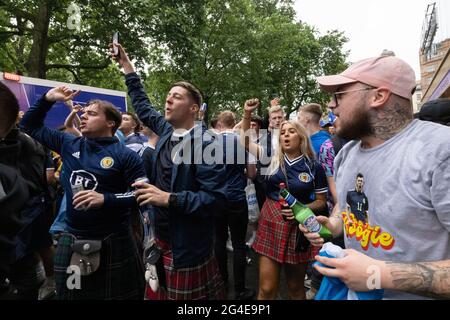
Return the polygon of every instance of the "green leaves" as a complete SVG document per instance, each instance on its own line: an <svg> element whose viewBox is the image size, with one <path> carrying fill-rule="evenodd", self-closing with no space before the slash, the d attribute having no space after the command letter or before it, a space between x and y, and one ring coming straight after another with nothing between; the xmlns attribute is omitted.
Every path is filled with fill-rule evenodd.
<svg viewBox="0 0 450 320"><path fill-rule="evenodd" d="M345 55L342 51L342 47L346 40L343 35L335 32L322 36L309 26L294 20L295 14L291 1L265 0L231 0L227 1L209 0L201 1L202 5L190 7L190 11L186 10L185 2L170 2L160 1L158 5L161 16L160 21L164 20L164 28L159 30L165 35L163 41L154 44L153 51L158 53L151 56L150 65L146 86L159 104L163 105L169 84L182 79L193 82L202 90L209 105L207 119L225 109L240 111L243 102L250 97L259 97L267 107L272 93L279 93L288 115L304 103L313 102L326 103L327 97L318 90L314 77L326 73L339 72L345 68ZM189 22L190 16L195 16L195 25ZM161 59L161 54L165 55L167 59ZM155 85L159 82L165 85Z"/></svg>
<svg viewBox="0 0 450 320"><path fill-rule="evenodd" d="M120 41L132 58L145 81L146 88L154 103L162 107L168 89L173 82L183 80L191 81L201 89L209 106L206 116L207 120L222 110L229 109L240 112L243 103L247 98L256 97L261 99L264 107L268 106L272 93L278 93L288 115L306 102L326 103L327 96L319 91L315 82L315 76L339 72L344 69L347 55L342 48L347 40L342 33L335 31L322 35L306 24L296 21L292 0L145 0L141 1L121 0L77 0L43 1L1 0L0 5L0 38L3 44L0 48L0 69L10 71L20 70L30 76L41 76L51 79L119 90L125 89L121 72L107 57L107 47L114 31L120 31ZM67 28L70 14L67 9L74 2L80 9L80 28L76 30ZM37 12L48 12L48 20L40 16Z"/></svg>

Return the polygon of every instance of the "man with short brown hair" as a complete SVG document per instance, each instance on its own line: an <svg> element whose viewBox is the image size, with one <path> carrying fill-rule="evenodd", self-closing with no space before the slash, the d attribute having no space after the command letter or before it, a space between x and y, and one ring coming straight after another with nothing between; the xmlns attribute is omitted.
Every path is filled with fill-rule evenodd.
<svg viewBox="0 0 450 320"><path fill-rule="evenodd" d="M94 100L83 109L80 126L82 137L77 137L44 126L44 118L55 102L70 100L78 94L63 85L50 90L24 115L21 126L27 133L50 149L59 153L63 160L64 169L60 179L67 196L67 212L66 221L67 229L59 240L55 260L55 279L58 298L71 300L90 299L142 299L144 292L144 277L142 265L130 227L130 209L137 206L135 196L129 191L133 182L145 175L144 167L138 155L121 144L113 135L121 123L121 114L110 102ZM73 268L67 272L69 267L78 269L81 275L80 288L68 285Z"/></svg>
<svg viewBox="0 0 450 320"><path fill-rule="evenodd" d="M121 118L122 116L122 121L119 130L124 134L125 138L125 145L132 150L138 153L144 150L143 149L148 140L148 138L144 135L140 133L141 129L141 125L139 120L137 116L129 112L123 112Z"/></svg>
<svg viewBox="0 0 450 320"><path fill-rule="evenodd" d="M218 120L219 129L223 131L223 129L230 129L232 130L236 124L236 118L234 113L230 111L224 111L220 113L217 118Z"/></svg>
<svg viewBox="0 0 450 320"><path fill-rule="evenodd" d="M331 138L330 134L326 131L322 130L320 123L323 114L321 105L315 103L312 103L301 106L298 110L298 120L300 124L304 126L307 131L312 143L313 148L317 156L320 152L320 148L325 141Z"/></svg>
<svg viewBox="0 0 450 320"><path fill-rule="evenodd" d="M223 145L223 157L226 169L227 177L227 183L226 202L221 209L216 211L214 216L215 220L215 253L218 263L220 272L225 282L228 283L228 254L226 249L226 245L228 238L228 229L230 230L230 234L233 250L233 274L235 298L239 300L249 300L254 298L255 292L245 287L246 271L246 255L247 249L245 240L249 218L245 189L247 185L247 177L251 179L256 175L256 165L248 162L248 154L245 149L240 143L238 135L233 130L236 124L235 115L232 111L223 111L218 116L218 139Z"/></svg>
<svg viewBox="0 0 450 320"><path fill-rule="evenodd" d="M135 193L140 205L152 204L155 214L156 240L162 251L163 271L158 276L161 280L165 279L165 284L157 291L159 299L181 300L212 299L224 299L224 287L213 252L213 241L214 231L213 213L221 207L225 201L226 185L226 173L224 165L215 161L205 161L204 155L206 150L216 146L217 142L208 133L203 125L195 122L202 102L200 91L187 82L179 82L172 85L166 97L164 115L160 114L151 104L131 61L119 43L118 46L120 54L112 57L124 68L126 83L133 106L140 120L160 137L156 146L153 167L154 174L149 177L150 183L141 182L134 185L137 189Z"/></svg>

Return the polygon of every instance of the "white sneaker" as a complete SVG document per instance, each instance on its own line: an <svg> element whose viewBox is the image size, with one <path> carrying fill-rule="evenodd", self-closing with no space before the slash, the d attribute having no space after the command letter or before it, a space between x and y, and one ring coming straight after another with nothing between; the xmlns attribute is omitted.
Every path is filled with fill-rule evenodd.
<svg viewBox="0 0 450 320"><path fill-rule="evenodd" d="M39 291L38 300L47 300L53 298L56 294L56 287L55 283L54 278L46 278L45 282L44 283L41 287Z"/></svg>

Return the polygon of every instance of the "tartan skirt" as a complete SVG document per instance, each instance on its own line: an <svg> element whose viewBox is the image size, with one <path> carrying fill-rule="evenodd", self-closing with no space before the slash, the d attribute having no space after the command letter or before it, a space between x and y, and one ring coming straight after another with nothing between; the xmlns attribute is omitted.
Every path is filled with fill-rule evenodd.
<svg viewBox="0 0 450 320"><path fill-rule="evenodd" d="M301 232L298 227L298 223L294 220L284 222L278 202L271 199L267 198L261 211L255 240L252 247L257 253L267 257L282 264L286 263L291 264L303 264L314 260L314 256L318 254L319 248L310 245L308 250L304 252L295 252L296 242L296 236L297 232Z"/></svg>
<svg viewBox="0 0 450 320"><path fill-rule="evenodd" d="M141 259L138 254L136 244L132 236L130 231L123 231L110 235L102 241L102 247L100 253L100 265L97 271L88 276L80 276L80 288L76 289L74 277L76 274L66 271L70 264L71 256L73 252L71 246L76 238L72 234L64 233L59 240L56 253L54 260L55 270L55 278L57 294L57 299L62 300L142 300L144 296L145 282L143 265ZM74 285L69 286L70 282Z"/></svg>
<svg viewBox="0 0 450 320"><path fill-rule="evenodd" d="M154 293L147 283L146 290L146 299L151 300L222 300L226 299L226 292L224 283L220 274L215 256L210 256L195 266L175 269L173 265L172 251L167 243L158 241L158 246L161 248L166 280L166 288L160 288Z"/></svg>

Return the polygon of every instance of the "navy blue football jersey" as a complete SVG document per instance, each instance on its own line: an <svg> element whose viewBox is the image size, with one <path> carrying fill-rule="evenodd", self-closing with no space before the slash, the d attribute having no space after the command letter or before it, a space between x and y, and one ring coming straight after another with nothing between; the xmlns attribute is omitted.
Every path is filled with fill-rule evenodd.
<svg viewBox="0 0 450 320"><path fill-rule="evenodd" d="M43 120L47 112L53 104L41 99L26 113L21 124L26 131L34 138L50 149L60 154L63 161L63 167L61 181L67 197L67 211L66 222L68 227L67 231L77 236L101 238L112 233L129 228L130 210L133 206L137 206L136 200L131 190L131 184L138 178L146 176L142 161L138 154L129 149L114 137L91 139L83 137L78 137L43 126ZM93 190L104 195L104 204L100 209L80 210L75 210L72 204L73 190Z"/></svg>
<svg viewBox="0 0 450 320"><path fill-rule="evenodd" d="M367 216L369 207L368 200L367 196L362 192L357 192L356 190L352 190L347 193L347 198L346 198L348 206L350 207L350 211L355 215L356 219L363 222L367 222Z"/></svg>
<svg viewBox="0 0 450 320"><path fill-rule="evenodd" d="M286 156L284 157L285 175L281 168L272 176L268 176L267 191L267 196L273 200L278 201L279 199L279 183L284 182L292 195L302 203L307 204L313 202L315 193L327 193L328 187L326 177L323 167L315 160L307 160L304 156L291 160Z"/></svg>
<svg viewBox="0 0 450 320"><path fill-rule="evenodd" d="M239 137L235 134L231 132L223 132L218 137L222 136L224 162L226 166L227 176L227 201L234 203L244 201L246 200L245 193L245 188L247 184L247 179L245 172L248 156L247 152L244 147L240 144Z"/></svg>

